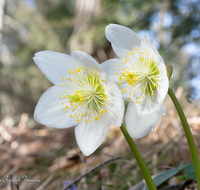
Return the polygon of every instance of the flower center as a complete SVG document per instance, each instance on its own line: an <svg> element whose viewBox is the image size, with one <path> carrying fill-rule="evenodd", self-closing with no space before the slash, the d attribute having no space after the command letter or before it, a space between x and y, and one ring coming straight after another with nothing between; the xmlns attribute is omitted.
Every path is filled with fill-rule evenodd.
<svg viewBox="0 0 200 190"><path fill-rule="evenodd" d="M125 94L127 90L133 88L134 86L134 89L129 92L131 96L136 93L137 94L135 103L142 103L142 101L145 101L145 96L150 101L152 96L153 96L155 91L157 88L159 81L159 70L157 65L155 61L149 56L149 53L146 48L144 52L139 52L138 49L133 49L134 53L132 52L128 52L128 57L124 54L125 58L123 62L121 60L119 65L123 64L123 67L120 72L118 67L115 76L118 76L118 83L121 88L124 87L121 91ZM130 101L131 97L127 97L128 101ZM137 100L139 97L140 101L138 102Z"/></svg>
<svg viewBox="0 0 200 190"><path fill-rule="evenodd" d="M69 74L71 75L71 78L66 78L62 77L63 83L67 83L76 91L70 94L67 90L64 95L61 94L59 98L63 100L62 105L64 106L63 109L66 112L71 111L74 113L69 116L72 118L76 119L77 122L85 120L86 123L90 122L91 124L93 119L98 121L99 117L102 117L103 115L107 110L107 106L106 104L108 96L107 90L109 90L105 88L104 80L100 79L98 75L97 76L97 71L94 71L87 68L82 69L82 67L77 68L79 69L73 69L73 71L69 70ZM60 87L66 87L67 84L61 85L60 83Z"/></svg>

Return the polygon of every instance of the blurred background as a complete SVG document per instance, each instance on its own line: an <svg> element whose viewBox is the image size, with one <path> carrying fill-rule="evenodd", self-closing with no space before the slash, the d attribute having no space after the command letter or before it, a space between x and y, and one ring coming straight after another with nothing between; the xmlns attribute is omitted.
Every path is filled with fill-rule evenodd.
<svg viewBox="0 0 200 190"><path fill-rule="evenodd" d="M100 170L81 181L78 189L127 189L143 178L119 130L112 126L104 142L94 155L86 158L80 152L75 141L73 128L60 130L40 125L33 120L34 109L42 93L52 85L31 59L37 51L50 50L69 54L73 51L78 50L86 52L91 55L100 63L115 56L110 44L105 37L105 27L110 23L120 24L129 27L141 36L146 33L154 42L166 64L171 64L174 69L174 89L184 108L194 135L199 149L200 121L199 103L200 95L200 0L167 0L163 1L153 0L53 0L0 0L0 122L0 149L1 153L0 162L0 177L7 173L19 175L29 174L29 178L39 178L41 183L27 183L21 184L20 189L61 189L65 181L73 179L94 165L98 164L115 155L122 155L122 159ZM182 163L191 162L189 153L180 122L171 102L167 97L165 103L166 115L162 118L154 131L145 137L136 141L148 165L152 170L152 175L163 170L158 167L165 165L170 166L177 166ZM9 185L0 183L0 189L7 189ZM47 180L46 187L41 185ZM58 167L60 162L64 164Z"/></svg>

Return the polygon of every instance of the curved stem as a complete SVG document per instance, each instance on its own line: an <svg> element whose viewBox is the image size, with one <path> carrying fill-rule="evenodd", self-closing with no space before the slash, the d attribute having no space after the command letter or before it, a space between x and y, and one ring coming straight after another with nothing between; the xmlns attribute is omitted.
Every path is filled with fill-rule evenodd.
<svg viewBox="0 0 200 190"><path fill-rule="evenodd" d="M133 140L128 133L125 125L124 124L123 122L120 128L128 143L138 164L145 180L147 185L150 190L155 190L157 189L155 185L147 168L144 162L142 157Z"/></svg>
<svg viewBox="0 0 200 190"><path fill-rule="evenodd" d="M194 140L189 126L186 118L179 102L174 93L172 89L169 88L168 93L172 100L175 106L181 121L187 140L191 155L194 168L197 181L198 187L199 190L200 188L200 162L198 154Z"/></svg>

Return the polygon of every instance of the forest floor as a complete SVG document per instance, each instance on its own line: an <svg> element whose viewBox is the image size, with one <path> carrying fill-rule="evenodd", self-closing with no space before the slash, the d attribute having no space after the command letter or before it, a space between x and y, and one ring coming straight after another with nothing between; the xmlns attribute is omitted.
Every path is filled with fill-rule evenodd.
<svg viewBox="0 0 200 190"><path fill-rule="evenodd" d="M14 116L8 115L1 121L0 126L0 187L1 190L45 190L62 190L65 182L72 181L77 177L81 176L75 184L79 190L136 190L141 188L134 186L142 180L142 175L136 162L119 128L111 125L108 133L102 144L95 153L87 157L82 154L75 140L74 127L66 129L59 129L47 127L35 122L28 114L24 113L19 116ZM184 132L176 111L170 99L166 98L164 105L166 114L162 116L155 129L146 136L140 139L134 140L146 163L151 175L153 175L171 168L191 162L190 154ZM199 152L200 154L200 112L197 101L189 102L182 95L182 88L178 88L176 95L181 101ZM164 186L159 187L163 190L172 189L197 189L195 182L190 179L186 178L183 172L169 179ZM186 183L181 187L177 185L185 182ZM84 175L87 171L88 175Z"/></svg>

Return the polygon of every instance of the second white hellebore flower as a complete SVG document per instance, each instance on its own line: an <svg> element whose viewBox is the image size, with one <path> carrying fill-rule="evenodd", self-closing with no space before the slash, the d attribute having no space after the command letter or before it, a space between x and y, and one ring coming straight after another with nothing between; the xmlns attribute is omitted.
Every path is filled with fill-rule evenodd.
<svg viewBox="0 0 200 190"><path fill-rule="evenodd" d="M103 63L101 67L108 74L111 79L117 83L120 89L124 99L130 102L129 103L126 114L125 119L127 129L131 137L135 138L139 138L144 136L148 134L151 130L157 124L162 113L164 113L163 102L166 96L168 89L169 82L168 79L166 69L164 62L162 58L159 54L153 42L145 35L144 35L142 40L135 32L126 27L114 24L111 24L106 27L105 33L108 40L110 41L114 51L120 59L112 59L107 61Z"/></svg>
<svg viewBox="0 0 200 190"><path fill-rule="evenodd" d="M40 69L54 85L43 94L38 103L35 109L34 116L35 120L47 126L59 128L67 128L75 125L75 134L77 142L80 148L85 155L89 155L95 151L101 144L108 130L111 123L116 126L121 126L124 110L124 105L121 94L116 84L112 81L109 78L106 74L100 67L96 60L84 52L73 52L71 56L65 54L49 51L35 53L34 61Z"/></svg>

